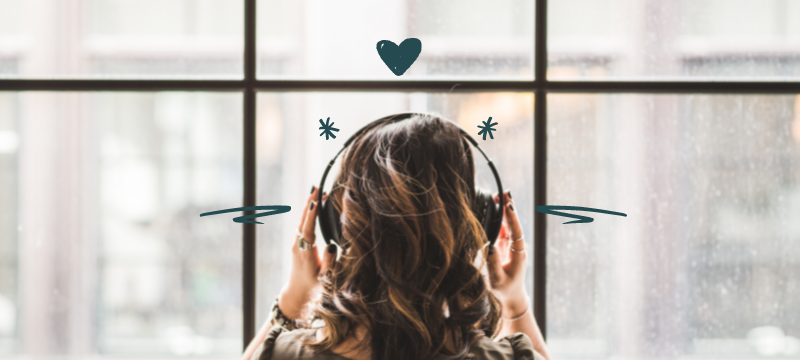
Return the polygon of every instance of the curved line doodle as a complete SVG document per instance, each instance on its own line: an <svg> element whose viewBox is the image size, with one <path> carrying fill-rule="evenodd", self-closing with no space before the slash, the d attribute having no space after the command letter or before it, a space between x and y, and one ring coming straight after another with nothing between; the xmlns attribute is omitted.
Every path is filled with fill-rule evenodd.
<svg viewBox="0 0 800 360"><path fill-rule="evenodd" d="M561 216L578 219L573 221L563 223L563 224L584 223L590 223L595 220L591 217L559 212L554 210L565 210L584 211L595 212L626 217L628 216L623 213L606 210L584 207L568 206L546 205L544 206L536 206L536 211L547 214Z"/></svg>
<svg viewBox="0 0 800 360"><path fill-rule="evenodd" d="M272 210L272 211L237 217L233 219L234 222L245 223L263 224L262 222L254 221L249 219L266 216L275 215L288 212L291 210L291 206L279 205L272 206L258 206L234 208L210 212L200 214L201 217L205 216L231 212L247 211L254 210Z"/></svg>

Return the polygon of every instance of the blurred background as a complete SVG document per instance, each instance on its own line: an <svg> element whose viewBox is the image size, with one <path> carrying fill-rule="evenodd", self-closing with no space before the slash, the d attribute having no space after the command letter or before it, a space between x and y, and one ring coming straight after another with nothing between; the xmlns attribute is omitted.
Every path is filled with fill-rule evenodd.
<svg viewBox="0 0 800 360"><path fill-rule="evenodd" d="M548 204L592 207L627 213L627 218L596 214L594 223L562 225L567 218L548 216L548 342L554 357L582 359L781 358L800 359L800 137L800 95L723 95L549 94L548 99ZM241 352L241 228L228 214L200 219L199 213L240 206L242 195L242 95L237 92L0 92L0 357L11 359L85 357L163 358L190 357L235 359ZM423 52L402 80L531 80L533 76L533 0L290 1L258 0L258 76L264 79L396 80L374 52L378 40L422 39ZM749 80L799 81L800 77L800 0L549 0L548 5L548 79L557 80ZM243 79L243 1L197 0L0 0L0 78L136 78ZM355 130L375 118L402 111L426 111L444 116L473 131L490 116L499 124L494 140L481 141L518 205L529 247L533 237L533 94L524 93L261 92L257 100L258 204L302 206L311 185L318 183L325 164ZM258 224L258 325L266 321L270 304L288 276L288 251L300 213L294 210ZM318 120L330 117L340 130L335 140L319 138ZM494 186L484 162L478 161L478 183L491 190ZM532 266L528 266L528 290L532 294Z"/></svg>

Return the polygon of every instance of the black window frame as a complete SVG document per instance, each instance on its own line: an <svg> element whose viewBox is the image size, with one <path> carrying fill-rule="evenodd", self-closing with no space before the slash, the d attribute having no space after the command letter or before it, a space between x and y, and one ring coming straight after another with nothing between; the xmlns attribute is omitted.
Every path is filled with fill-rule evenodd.
<svg viewBox="0 0 800 360"><path fill-rule="evenodd" d="M258 80L257 75L256 22L256 0L244 0L244 78L240 80L204 80L26 79L0 79L0 91L222 91L243 93L243 177L244 185L242 206L256 206L256 95L258 91L319 91L456 92L460 93L479 92L525 92L534 94L534 206L546 205L547 175L547 110L547 93L614 93L725 94L800 94L800 81L547 81L546 76L548 54L547 47L547 0L535 0L534 76L532 80L509 81L407 80L378 81L306 80ZM242 224L243 349L254 338L256 329L256 224ZM546 296L546 214L534 212L533 269L533 305L534 313L543 335L547 339ZM248 210L245 215L256 213Z"/></svg>

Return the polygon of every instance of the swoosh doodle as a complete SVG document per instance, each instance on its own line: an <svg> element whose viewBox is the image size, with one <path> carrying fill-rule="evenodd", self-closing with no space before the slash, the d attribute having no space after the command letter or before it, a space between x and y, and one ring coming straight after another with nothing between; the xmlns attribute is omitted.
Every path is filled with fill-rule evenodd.
<svg viewBox="0 0 800 360"><path fill-rule="evenodd" d="M565 206L546 205L544 206L536 206L536 211L547 214L561 216L578 219L573 221L563 223L563 224L584 223L590 223L594 221L592 217L578 215L556 211L554 210L563 210L584 211L595 212L626 217L628 216L623 213L599 209L585 207Z"/></svg>
<svg viewBox="0 0 800 360"><path fill-rule="evenodd" d="M291 206L279 205L275 205L273 206L258 206L234 208L210 212L200 214L201 217L205 216L231 212L247 211L254 210L273 210L268 212L242 216L233 219L234 222L243 223L263 224L263 223L249 219L266 216L275 215L288 212L291 210Z"/></svg>

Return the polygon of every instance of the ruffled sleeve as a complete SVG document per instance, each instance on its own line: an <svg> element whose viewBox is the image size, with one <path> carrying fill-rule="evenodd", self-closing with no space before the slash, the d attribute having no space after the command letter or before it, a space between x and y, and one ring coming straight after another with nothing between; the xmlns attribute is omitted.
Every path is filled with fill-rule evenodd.
<svg viewBox="0 0 800 360"><path fill-rule="evenodd" d="M283 327L276 324L269 330L265 339L252 355L251 360L272 360L272 352L275 342L278 337L283 331L288 331Z"/></svg>
<svg viewBox="0 0 800 360"><path fill-rule="evenodd" d="M503 337L495 341L485 336L478 344L471 349L471 352L476 355L476 359L495 360L545 360L544 357L534 350L530 338L525 334L521 332L517 332Z"/></svg>
<svg viewBox="0 0 800 360"><path fill-rule="evenodd" d="M534 350L533 345L528 335L518 331L517 333L505 336L501 341L508 341L513 351L514 357L513 359L520 360L546 360L543 356Z"/></svg>
<svg viewBox="0 0 800 360"><path fill-rule="evenodd" d="M324 354L314 354L303 347L299 341L302 336L307 340L311 339L314 332L310 330L299 330L291 331L279 325L274 325L268 332L264 340L255 351L250 360L308 359L346 359L338 355L328 353ZM546 360L543 356L534 350L531 340L526 334L519 332L505 336L496 341L484 336L471 350L478 360ZM280 337L284 332L287 336ZM297 336L288 336L293 333ZM277 347L275 342L279 343Z"/></svg>

